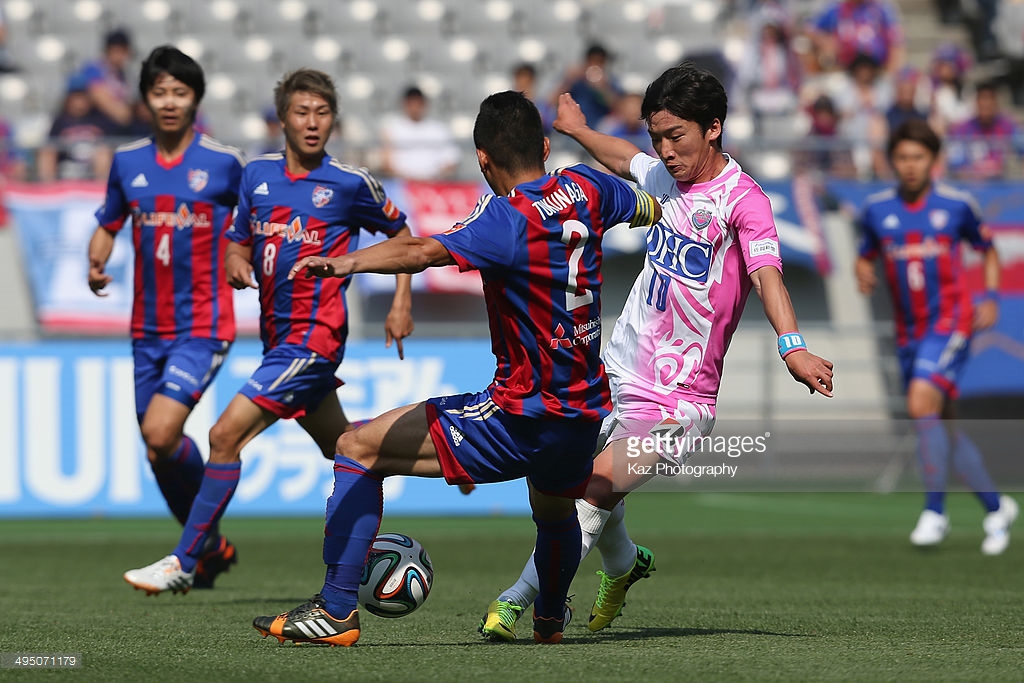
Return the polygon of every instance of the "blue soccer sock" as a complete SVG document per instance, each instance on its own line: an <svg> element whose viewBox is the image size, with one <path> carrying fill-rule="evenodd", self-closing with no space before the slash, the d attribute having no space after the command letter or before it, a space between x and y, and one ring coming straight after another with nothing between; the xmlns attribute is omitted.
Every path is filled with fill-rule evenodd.
<svg viewBox="0 0 1024 683"><path fill-rule="evenodd" d="M944 424L938 415L930 415L913 420L918 436L918 445L917 449L926 493L925 508L940 514L944 513L947 461L950 449L949 437Z"/></svg>
<svg viewBox="0 0 1024 683"><path fill-rule="evenodd" d="M575 510L571 516L563 520L555 522L545 522L533 517L537 527L537 538L534 559L538 576L539 594L534 604L536 617L562 619L564 615L564 607L569 588L580 563L582 545L580 525Z"/></svg>
<svg viewBox="0 0 1024 683"><path fill-rule="evenodd" d="M199 490L203 477L205 465L196 443L187 435L183 435L181 444L170 458L151 463L151 468L159 488L170 510L180 524L184 525L187 520L192 504Z"/></svg>
<svg viewBox="0 0 1024 683"><path fill-rule="evenodd" d="M327 502L323 556L327 569L324 586L321 592L328 613L339 619L345 619L358 605L358 589L363 568L371 545L379 530L383 505L382 477L371 472L356 461L339 454L335 456L334 474L335 482L333 492Z"/></svg>
<svg viewBox="0 0 1024 683"><path fill-rule="evenodd" d="M957 474L975 493L988 512L995 512L999 507L999 495L994 484L985 467L982 456L975 444L964 432L957 430L953 450L953 465Z"/></svg>
<svg viewBox="0 0 1024 683"><path fill-rule="evenodd" d="M202 483L194 501L178 545L172 553L180 559L182 571L192 572L203 550L206 539L217 526L238 485L241 467L241 461L223 464L207 463Z"/></svg>

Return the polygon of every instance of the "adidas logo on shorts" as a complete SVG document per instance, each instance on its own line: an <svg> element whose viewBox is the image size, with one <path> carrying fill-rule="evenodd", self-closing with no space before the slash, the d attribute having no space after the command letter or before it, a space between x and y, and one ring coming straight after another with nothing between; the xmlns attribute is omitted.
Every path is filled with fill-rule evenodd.
<svg viewBox="0 0 1024 683"><path fill-rule="evenodd" d="M454 444L457 448L464 439L464 435L455 426L450 426L449 429Z"/></svg>

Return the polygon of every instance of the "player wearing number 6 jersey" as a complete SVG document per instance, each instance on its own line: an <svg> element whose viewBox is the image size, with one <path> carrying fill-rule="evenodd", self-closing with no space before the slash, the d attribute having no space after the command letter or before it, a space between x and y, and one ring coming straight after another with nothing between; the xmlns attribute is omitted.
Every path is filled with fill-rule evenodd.
<svg viewBox="0 0 1024 683"><path fill-rule="evenodd" d="M367 553L382 518L382 478L393 475L442 476L451 484L491 482L527 477L537 534L536 560L541 581L533 622L536 642L561 642L566 594L580 559L580 532L573 501L587 485L600 423L610 407L606 374L600 358L602 237L614 224L652 225L661 215L653 198L612 176L578 165L547 175L543 168L550 147L537 109L522 93L506 91L483 100L473 131L480 171L497 196L484 196L470 216L446 233L432 238L398 238L337 258L306 258L294 268L295 282L320 282L309 277L345 277L354 272L419 272L428 267L452 265L481 271L496 369L491 385L481 393L431 398L422 403L397 408L338 438L334 490L328 501L323 556L328 568L323 588L313 600L279 616L257 617L252 625L263 634L296 641L351 645L360 637L357 593ZM306 627L313 620L320 630Z"/></svg>
<svg viewBox="0 0 1024 683"><path fill-rule="evenodd" d="M999 257L973 197L931 180L941 147L940 139L927 123L911 120L893 131L887 150L898 180L897 187L869 197L861 214L862 241L856 267L857 284L863 293L871 293L877 284L874 260L880 256L893 303L897 348L906 394L907 411L918 433L918 453L926 491L925 508L909 538L913 544L923 546L939 544L949 531L949 521L943 509L947 460L976 493L985 508L983 553L991 555L1001 554L1009 544L1009 529L1019 512L1016 502L1008 496L1000 496L986 471L979 451L966 435L943 420L953 417L951 401L957 396L957 378L967 360L972 331L989 327L998 320ZM963 280L959 246L963 240L982 253L986 294L975 308Z"/></svg>
<svg viewBox="0 0 1024 683"><path fill-rule="evenodd" d="M171 46L156 47L142 65L139 91L153 118L153 136L120 146L113 159L103 207L96 212L99 225L89 244L89 286L100 297L112 278L103 271L113 249L115 237L130 215L132 224L131 238L134 249L134 299L131 321L137 417L154 477L173 515L184 525L203 478L204 462L194 441L183 432L186 419L216 374L235 336L232 292L224 273L225 237L237 199L243 163L239 152L193 130L196 111L204 92L204 75L198 63ZM200 585L209 586L230 544L220 539L215 526L210 533L207 562L200 570Z"/></svg>
<svg viewBox="0 0 1024 683"><path fill-rule="evenodd" d="M323 151L338 113L337 95L330 77L319 71L301 69L286 76L275 88L275 105L285 133L285 151L258 157L248 164L242 178L237 216L229 237L225 268L228 282L236 288L259 287L264 359L210 430L210 459L177 548L152 565L125 573L126 581L150 593L187 591L194 583L199 556L212 528L216 528L238 484L241 468L240 452L247 443L279 419L294 418L314 440L326 458L333 458L336 439L350 425L338 401L336 372L342 359L348 328L345 292L350 278L324 280L288 279L292 267L307 256L340 256L355 248L361 227L397 238L409 235L404 214L390 202L378 181L363 170L342 164ZM399 275L392 307L385 323L386 343L396 342L400 359L403 339L412 333L410 275Z"/></svg>
<svg viewBox="0 0 1024 683"><path fill-rule="evenodd" d="M751 288L760 295L766 316L779 335L779 351L791 374L813 392L832 396L832 363L807 352L783 279L779 244L768 197L720 147L727 107L725 90L715 76L686 64L667 70L648 87L641 107L658 159L643 153L630 142L593 131L570 94L562 94L554 127L583 145L600 163L659 199L665 216L647 234L647 257L603 354L611 383L614 408L602 430L604 446L595 459L593 478L577 504L585 556L596 545L601 552L604 570L588 624L592 632L605 628L620 614L628 587L654 570L654 553L632 542L625 530L623 498L651 477L658 453L642 453L625 468L627 437L648 438L670 420L676 438L696 439L711 432L725 354ZM536 562L528 562L518 581L491 603L478 628L486 639L514 641L517 616L537 597Z"/></svg>

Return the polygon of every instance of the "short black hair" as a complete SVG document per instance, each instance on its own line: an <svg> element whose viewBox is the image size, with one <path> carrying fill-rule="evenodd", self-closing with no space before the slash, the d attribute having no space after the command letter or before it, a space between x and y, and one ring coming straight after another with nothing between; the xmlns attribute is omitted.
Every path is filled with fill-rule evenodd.
<svg viewBox="0 0 1024 683"><path fill-rule="evenodd" d="M333 116L337 120L338 108L338 99L336 87L331 77L325 72L304 67L288 73L277 83L274 89L274 97L275 107L279 120L285 121L292 95L297 92L307 92L321 97L328 105Z"/></svg>
<svg viewBox="0 0 1024 683"><path fill-rule="evenodd" d="M171 45L163 45L154 49L142 64L139 85L139 90L143 100L146 101L148 91L152 88L160 75L167 74L189 86L195 93L195 104L199 104L205 93L205 79L203 71L199 64L190 57Z"/></svg>
<svg viewBox="0 0 1024 683"><path fill-rule="evenodd" d="M641 108L641 117L650 124L652 115L660 111L665 111L681 119L692 121L700 126L702 133L706 132L717 118L724 127L728 106L728 101L725 89L720 80L709 71L699 68L691 62L684 62L679 65L668 69L655 79L647 88ZM721 136L717 143L721 147Z"/></svg>
<svg viewBox="0 0 1024 683"><path fill-rule="evenodd" d="M938 156L942 145L940 137L926 120L920 119L908 119L894 130L890 136L887 148L887 154L890 160L897 145L903 141L910 141L918 143L927 148L934 156Z"/></svg>
<svg viewBox="0 0 1024 683"><path fill-rule="evenodd" d="M411 98L417 98L425 100L426 98L425 94L422 89L415 85L411 85L403 91L403 100Z"/></svg>
<svg viewBox="0 0 1024 683"><path fill-rule="evenodd" d="M132 45L131 36L127 29L121 27L117 27L106 33L104 37L104 48L119 46L131 49Z"/></svg>
<svg viewBox="0 0 1024 683"><path fill-rule="evenodd" d="M485 151L496 165L507 171L513 172L540 169L544 169L544 129L539 112L534 104L520 92L505 91L490 95L482 102L474 125L473 138L476 148Z"/></svg>

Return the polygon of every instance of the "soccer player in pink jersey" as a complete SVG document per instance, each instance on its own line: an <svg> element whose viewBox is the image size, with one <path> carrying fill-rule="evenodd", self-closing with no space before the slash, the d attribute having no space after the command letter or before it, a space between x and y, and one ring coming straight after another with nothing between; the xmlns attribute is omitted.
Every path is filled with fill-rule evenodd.
<svg viewBox="0 0 1024 683"><path fill-rule="evenodd" d="M308 256L340 256L356 248L360 228L380 232L391 238L409 236L405 214L393 205L378 181L362 169L343 164L324 151L338 113L337 93L330 77L321 71L302 68L285 76L275 89L275 105L285 133L285 150L251 159L241 178L237 215L228 235L225 264L227 282L236 289L259 288L261 309L260 326L264 350L262 362L228 405L210 431L210 457L176 549L153 564L124 573L125 581L151 595L164 591L186 592L194 585L200 553L212 529L216 528L240 481L242 448L279 419L294 419L311 436L325 457L333 458L336 438L350 426L338 400L336 372L343 358L348 329L346 293L351 277L326 280L291 280L288 276L294 264ZM398 274L394 302L385 322L387 346L394 341L402 358L402 340L412 332L410 275Z"/></svg>
<svg viewBox="0 0 1024 683"><path fill-rule="evenodd" d="M696 438L711 432L724 357L751 288L760 295L766 316L779 336L779 353L795 379L828 398L832 395L832 363L807 351L782 275L780 247L769 200L758 185L722 149L721 140L727 109L726 91L714 76L687 63L667 70L648 87L641 109L658 159L647 155L627 141L595 132L570 94L561 95L554 128L576 140L601 164L660 200L664 218L647 232L647 258L602 355L611 381L614 407L603 426L604 446L595 460L593 476L577 507L583 538L583 556L596 544L602 555L604 571L588 625L593 632L606 627L620 612L629 586L655 569L653 552L632 542L625 529L623 498L654 475L613 473L614 458L624 458L627 436L649 437L651 427L668 417L684 425L685 436ZM536 597L537 574L531 560L518 581L492 602L478 628L486 639L514 641L516 618Z"/></svg>
<svg viewBox="0 0 1024 683"><path fill-rule="evenodd" d="M95 213L99 224L89 243L89 286L98 297L113 279L104 269L113 249L116 235L130 218L135 261L131 330L137 418L154 477L174 517L184 525L203 478L204 461L193 439L184 432L186 420L206 389L213 381L235 337L233 294L224 272L225 238L238 197L243 164L240 152L194 130L196 111L205 91L205 79L200 65L171 45L154 48L141 67L139 91L153 118L153 135L118 147L112 162L104 205ZM197 568L197 586L210 587L218 570L233 557L233 546L218 535L216 525L209 530L207 548L198 550L204 559Z"/></svg>

